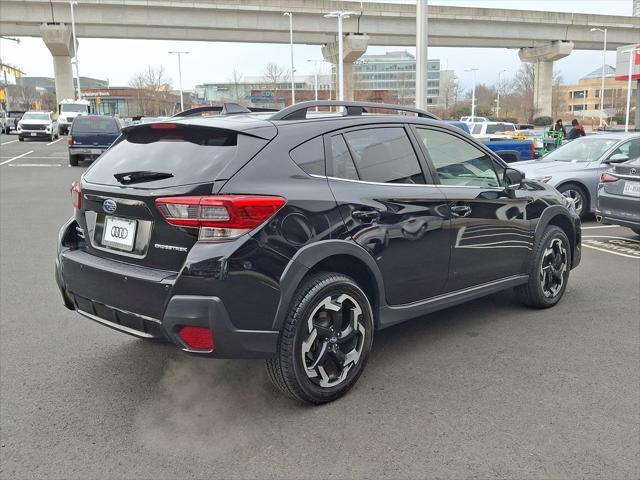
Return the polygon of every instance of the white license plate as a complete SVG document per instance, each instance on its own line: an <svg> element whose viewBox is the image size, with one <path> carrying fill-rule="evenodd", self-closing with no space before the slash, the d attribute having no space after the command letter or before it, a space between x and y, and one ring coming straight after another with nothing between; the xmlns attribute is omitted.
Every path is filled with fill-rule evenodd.
<svg viewBox="0 0 640 480"><path fill-rule="evenodd" d="M37 133L36 132L32 132L31 131L30 136L37 136Z"/></svg>
<svg viewBox="0 0 640 480"><path fill-rule="evenodd" d="M131 220L110 216L106 216L105 219L103 236L102 241L103 245L128 251L132 251L134 247L137 223L135 220Z"/></svg>
<svg viewBox="0 0 640 480"><path fill-rule="evenodd" d="M90 154L99 155L103 152L102 151L101 149L91 149L90 152Z"/></svg>
<svg viewBox="0 0 640 480"><path fill-rule="evenodd" d="M625 182L624 188L623 190L623 194L636 197L640 197L640 183L632 182Z"/></svg>

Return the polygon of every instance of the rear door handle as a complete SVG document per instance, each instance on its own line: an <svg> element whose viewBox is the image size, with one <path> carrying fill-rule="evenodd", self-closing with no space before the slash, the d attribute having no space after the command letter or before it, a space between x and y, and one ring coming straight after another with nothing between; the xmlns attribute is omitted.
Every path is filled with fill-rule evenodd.
<svg viewBox="0 0 640 480"><path fill-rule="evenodd" d="M351 216L356 219L364 223L372 223L380 218L380 213L375 210L357 210L352 212Z"/></svg>
<svg viewBox="0 0 640 480"><path fill-rule="evenodd" d="M451 206L451 211L453 216L458 217L465 217L471 214L471 208L470 206L460 205L453 205L455 206Z"/></svg>

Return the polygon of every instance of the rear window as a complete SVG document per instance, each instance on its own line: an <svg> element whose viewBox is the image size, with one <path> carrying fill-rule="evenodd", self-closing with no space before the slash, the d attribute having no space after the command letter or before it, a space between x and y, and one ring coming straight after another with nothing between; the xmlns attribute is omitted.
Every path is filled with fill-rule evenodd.
<svg viewBox="0 0 640 480"><path fill-rule="evenodd" d="M124 133L117 142L94 163L85 174L85 180L92 183L108 185L121 185L113 175L118 174L145 171L172 174L170 178L130 185L142 188L153 188L209 182L215 180L220 171L237 157L241 159L243 164L254 156L268 141L239 134L235 131L194 126L160 129L145 125Z"/></svg>
<svg viewBox="0 0 640 480"><path fill-rule="evenodd" d="M119 127L115 119L108 117L92 117L80 116L75 119L72 125L72 133L119 133Z"/></svg>
<svg viewBox="0 0 640 480"><path fill-rule="evenodd" d="M511 124L496 124L494 125L488 125L487 128L486 133L488 134L492 134L498 132L509 131L513 131L515 127Z"/></svg>

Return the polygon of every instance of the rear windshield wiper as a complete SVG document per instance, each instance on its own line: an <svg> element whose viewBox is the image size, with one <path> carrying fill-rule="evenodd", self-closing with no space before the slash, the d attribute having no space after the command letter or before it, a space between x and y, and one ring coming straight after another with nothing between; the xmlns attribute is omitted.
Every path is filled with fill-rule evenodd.
<svg viewBox="0 0 640 480"><path fill-rule="evenodd" d="M173 177L173 174L164 172L144 171L133 171L129 172L125 172L113 174L117 181L125 185L135 183L139 183L165 179Z"/></svg>

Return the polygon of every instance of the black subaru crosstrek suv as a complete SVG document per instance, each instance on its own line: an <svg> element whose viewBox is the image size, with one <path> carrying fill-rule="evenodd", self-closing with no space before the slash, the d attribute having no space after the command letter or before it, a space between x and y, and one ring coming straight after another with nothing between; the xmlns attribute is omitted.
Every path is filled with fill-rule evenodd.
<svg viewBox="0 0 640 480"><path fill-rule="evenodd" d="M297 103L276 113L253 113L232 104L217 116L181 116L160 122L126 127L112 147L71 186L75 214L61 229L55 272L65 305L93 321L147 340L167 340L185 352L212 358L265 358L268 375L276 388L298 399L315 404L335 400L353 386L363 370L374 339L387 326L511 287L525 305L540 308L555 306L566 290L570 270L578 266L581 255L581 226L571 202L545 183L529 180L467 134L420 110L397 106L351 102L322 101ZM382 108L400 111L404 115L374 112ZM313 112L332 106L341 112Z"/></svg>

